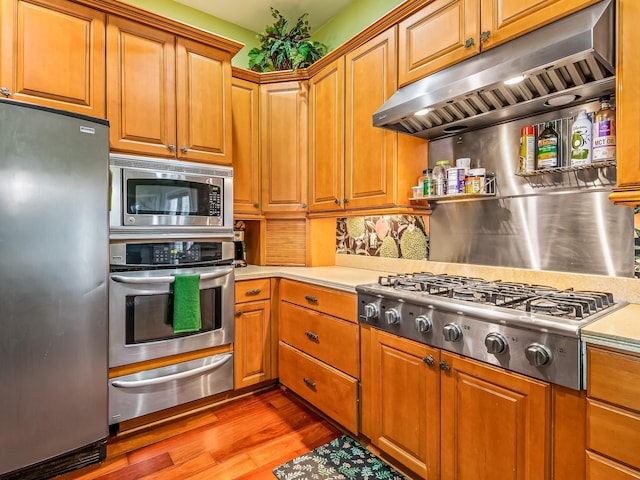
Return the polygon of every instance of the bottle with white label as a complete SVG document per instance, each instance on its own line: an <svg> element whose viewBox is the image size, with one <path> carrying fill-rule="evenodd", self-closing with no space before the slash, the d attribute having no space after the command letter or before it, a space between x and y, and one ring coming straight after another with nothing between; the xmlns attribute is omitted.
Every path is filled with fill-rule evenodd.
<svg viewBox="0 0 640 480"><path fill-rule="evenodd" d="M612 109L609 96L601 97L601 109L595 114L593 126L593 135L592 140L593 144L592 161L595 162L614 160L616 156L616 126L615 111Z"/></svg>
<svg viewBox="0 0 640 480"><path fill-rule="evenodd" d="M588 164L590 164L592 160L592 144L591 140L592 134L592 123L586 113L586 110L580 110L580 111L573 124L571 130L571 146L570 161L572 166L578 166Z"/></svg>

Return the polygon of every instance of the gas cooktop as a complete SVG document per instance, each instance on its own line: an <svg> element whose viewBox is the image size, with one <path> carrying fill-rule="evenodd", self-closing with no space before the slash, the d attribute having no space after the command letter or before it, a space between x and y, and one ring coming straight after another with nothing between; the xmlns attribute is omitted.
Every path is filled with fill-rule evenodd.
<svg viewBox="0 0 640 480"><path fill-rule="evenodd" d="M560 290L547 286L487 280L478 278L420 272L416 273L383 276L375 283L357 286L359 322L414 340L534 377L578 389L584 387L584 346L580 340L580 328L624 305L624 302L615 302L612 293L590 291Z"/></svg>

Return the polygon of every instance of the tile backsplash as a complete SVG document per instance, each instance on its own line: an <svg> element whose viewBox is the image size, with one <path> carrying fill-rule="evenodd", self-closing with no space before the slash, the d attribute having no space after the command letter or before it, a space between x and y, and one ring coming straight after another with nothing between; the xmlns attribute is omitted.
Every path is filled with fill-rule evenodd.
<svg viewBox="0 0 640 480"><path fill-rule="evenodd" d="M429 240L428 223L423 216L405 215L387 215L385 216L361 216L342 218L338 218L336 224L336 253L343 254L357 255L418 260L426 260L429 256Z"/></svg>
<svg viewBox="0 0 640 480"><path fill-rule="evenodd" d="M336 224L336 253L343 254L421 260L429 260L429 230L428 217L408 215L392 215L388 216L362 216L342 218L338 218ZM640 279L640 206L634 210L634 243L635 247L634 270L634 276Z"/></svg>

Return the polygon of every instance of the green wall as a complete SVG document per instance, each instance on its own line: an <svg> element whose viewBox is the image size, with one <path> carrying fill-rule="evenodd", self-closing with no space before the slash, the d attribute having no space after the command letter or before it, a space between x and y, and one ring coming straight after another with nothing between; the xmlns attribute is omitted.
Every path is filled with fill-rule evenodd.
<svg viewBox="0 0 640 480"><path fill-rule="evenodd" d="M316 30L313 34L313 39L326 44L332 51L347 41L381 18L397 6L404 2L404 0L355 0L337 15Z"/></svg>
<svg viewBox="0 0 640 480"><path fill-rule="evenodd" d="M171 0L122 0L126 3L134 6L202 29L240 42L246 45L232 60L232 65L244 68L248 68L248 50L260 45L256 37L257 33ZM404 1L402 0L356 0L341 12L316 30L313 35L313 39L327 44L331 51L356 35ZM265 26L273 20L269 15L265 20Z"/></svg>

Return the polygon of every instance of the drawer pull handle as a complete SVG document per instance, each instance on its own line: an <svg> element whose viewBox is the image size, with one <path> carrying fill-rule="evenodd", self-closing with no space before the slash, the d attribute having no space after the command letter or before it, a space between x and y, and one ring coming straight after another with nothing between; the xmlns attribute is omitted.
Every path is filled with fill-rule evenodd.
<svg viewBox="0 0 640 480"><path fill-rule="evenodd" d="M314 333L309 331L305 331L305 335L311 340L315 342L319 342L318 335Z"/></svg>
<svg viewBox="0 0 640 480"><path fill-rule="evenodd" d="M314 382L310 379L306 377L304 377L303 380L306 385L313 390L316 390L316 383Z"/></svg>
<svg viewBox="0 0 640 480"><path fill-rule="evenodd" d="M305 297L304 297L309 303L316 304L318 303L318 298L310 295L305 295Z"/></svg>
<svg viewBox="0 0 640 480"><path fill-rule="evenodd" d="M261 289L257 288L258 289L253 289L246 291L246 295L249 296L253 296L257 295L261 293Z"/></svg>

